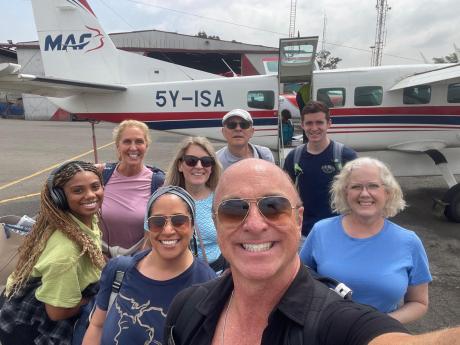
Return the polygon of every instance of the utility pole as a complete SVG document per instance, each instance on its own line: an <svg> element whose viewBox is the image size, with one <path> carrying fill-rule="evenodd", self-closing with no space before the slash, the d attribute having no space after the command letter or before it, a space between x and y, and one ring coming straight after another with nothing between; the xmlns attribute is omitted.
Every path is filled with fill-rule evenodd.
<svg viewBox="0 0 460 345"><path fill-rule="evenodd" d="M296 12L296 4L297 0L291 0L290 13L289 32L289 38L293 38L295 35L295 30Z"/></svg>
<svg viewBox="0 0 460 345"><path fill-rule="evenodd" d="M380 66L382 62L383 47L384 47L386 40L386 20L387 12L392 8L388 6L387 0L377 0L376 4L377 16L375 39L374 45L372 51L371 66Z"/></svg>

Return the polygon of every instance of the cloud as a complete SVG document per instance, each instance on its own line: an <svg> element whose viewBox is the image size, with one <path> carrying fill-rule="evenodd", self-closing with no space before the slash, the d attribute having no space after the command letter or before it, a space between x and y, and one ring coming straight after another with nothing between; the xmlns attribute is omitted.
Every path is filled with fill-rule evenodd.
<svg viewBox="0 0 460 345"><path fill-rule="evenodd" d="M218 36L222 39L277 47L280 39L288 34L290 1L286 0L212 0L172 0L168 2L157 0L88 0L93 9L107 32L156 29L192 35L204 30L207 34ZM384 50L383 63L421 63L420 50L430 59L434 56L442 56L453 52L453 43L460 44L460 36L458 29L458 13L460 13L460 0L388 0L391 7L387 19L387 38ZM303 36L318 36L322 39L323 23L323 15L327 14L326 40L326 47L333 55L343 58L338 67L367 66L370 62L370 46L374 45L376 17L375 1L338 0L319 0L312 2L297 2L296 30ZM0 21L0 43L10 39L17 41L27 41L36 39L30 0L7 1L2 6L2 21Z"/></svg>

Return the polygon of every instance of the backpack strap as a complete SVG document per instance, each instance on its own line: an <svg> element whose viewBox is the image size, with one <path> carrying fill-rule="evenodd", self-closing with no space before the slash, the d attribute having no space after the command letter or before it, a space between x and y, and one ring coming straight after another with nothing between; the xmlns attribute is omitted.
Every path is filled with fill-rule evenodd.
<svg viewBox="0 0 460 345"><path fill-rule="evenodd" d="M263 159L262 156L261 152L257 147L256 145L253 145L254 148L257 153L259 159Z"/></svg>
<svg viewBox="0 0 460 345"><path fill-rule="evenodd" d="M151 166L147 166L147 168L151 170L153 174L152 175L151 190L151 194L153 194L159 187L163 186L165 178L165 174L164 171L159 168Z"/></svg>
<svg viewBox="0 0 460 345"><path fill-rule="evenodd" d="M109 301L107 311L108 312L113 304L120 290L125 273L125 272L136 264L136 261L130 256L121 256L116 259L116 264L113 270L113 275L112 288L111 293L109 297ZM94 296L89 303L82 308L82 311L74 326L74 330L72 342L72 345L79 345L82 343L84 335L89 325L93 315L96 309L96 299Z"/></svg>
<svg viewBox="0 0 460 345"><path fill-rule="evenodd" d="M116 167L117 163L105 163L105 164L104 168L102 172L103 183L104 187L108 182L112 175Z"/></svg>
<svg viewBox="0 0 460 345"><path fill-rule="evenodd" d="M112 288L109 300L107 311L109 311L115 300L121 288L122 284L126 271L133 267L136 263L132 256L120 256L116 258L116 265L114 271L112 284Z"/></svg>
<svg viewBox="0 0 460 345"><path fill-rule="evenodd" d="M302 170L299 165L301 155L306 146L306 144L302 144L302 145L297 146L294 150L293 169L295 174L295 179L294 183L297 189L298 189L298 177L303 173Z"/></svg>
<svg viewBox="0 0 460 345"><path fill-rule="evenodd" d="M343 154L344 144L340 142L334 141L333 142L333 159L334 165L337 171L337 173L341 171L343 167Z"/></svg>
<svg viewBox="0 0 460 345"><path fill-rule="evenodd" d="M318 281L322 283L328 287L342 298L346 300L351 300L352 298L352 291L349 287L333 278L326 276L322 276L320 275L315 271L307 265L303 265L308 269L310 274L314 279L314 280Z"/></svg>
<svg viewBox="0 0 460 345"><path fill-rule="evenodd" d="M191 342L191 337L198 326L199 327L202 323L203 316L195 309L196 305L206 297L209 291L206 288L198 286L190 292L186 291L181 293L174 298L174 308L170 308L168 311L167 322L165 332L167 339L167 345L183 344L186 340ZM176 333L174 333L174 329L180 330L180 338L176 331Z"/></svg>

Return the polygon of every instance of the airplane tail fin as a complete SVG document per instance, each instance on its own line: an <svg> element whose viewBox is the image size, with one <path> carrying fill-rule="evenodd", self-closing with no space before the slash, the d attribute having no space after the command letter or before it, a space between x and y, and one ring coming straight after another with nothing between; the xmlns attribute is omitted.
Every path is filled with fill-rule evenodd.
<svg viewBox="0 0 460 345"><path fill-rule="evenodd" d="M94 13L86 0L33 0L32 3L44 68L46 76L107 83L120 83L120 78L117 72L117 59L118 51L109 37L101 27Z"/></svg>
<svg viewBox="0 0 460 345"><path fill-rule="evenodd" d="M49 77L94 83L111 84L134 84L152 82L162 82L182 80L215 78L219 76L166 62L131 53L117 49L109 36L105 33L91 8L86 0L32 0L34 14L45 73Z"/></svg>

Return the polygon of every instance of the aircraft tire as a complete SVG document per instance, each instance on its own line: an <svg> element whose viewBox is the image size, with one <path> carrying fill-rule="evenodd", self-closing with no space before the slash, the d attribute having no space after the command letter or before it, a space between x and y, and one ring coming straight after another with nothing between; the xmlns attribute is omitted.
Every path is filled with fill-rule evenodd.
<svg viewBox="0 0 460 345"><path fill-rule="evenodd" d="M448 204L445 209L444 214L450 221L460 223L460 183L449 189L443 199Z"/></svg>

